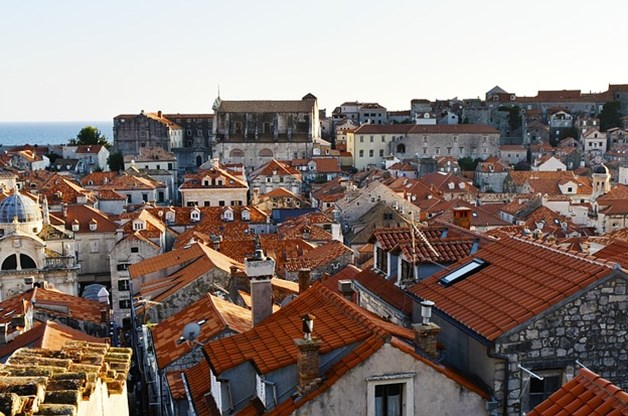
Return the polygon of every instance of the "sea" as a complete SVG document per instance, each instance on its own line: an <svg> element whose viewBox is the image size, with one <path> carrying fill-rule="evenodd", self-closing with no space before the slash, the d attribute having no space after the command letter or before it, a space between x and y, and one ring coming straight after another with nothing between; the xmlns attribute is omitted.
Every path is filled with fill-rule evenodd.
<svg viewBox="0 0 628 416"><path fill-rule="evenodd" d="M76 121L74 122L0 122L0 146L5 147L28 144L35 145L50 145L66 144L69 139L75 138L81 129L87 126L93 126L99 129L108 140L113 143L113 121Z"/></svg>

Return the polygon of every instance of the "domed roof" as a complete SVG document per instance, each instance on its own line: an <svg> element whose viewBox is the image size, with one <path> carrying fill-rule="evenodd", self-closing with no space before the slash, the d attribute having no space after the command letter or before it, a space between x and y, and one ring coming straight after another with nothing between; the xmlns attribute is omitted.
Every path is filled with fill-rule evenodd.
<svg viewBox="0 0 628 416"><path fill-rule="evenodd" d="M42 216L41 211L37 203L31 199L18 193L16 193L0 201L0 223L12 223L17 216L17 221L21 223L37 221L42 221Z"/></svg>
<svg viewBox="0 0 628 416"><path fill-rule="evenodd" d="M604 165L603 164L599 164L593 168L593 173L596 174L609 174L608 168Z"/></svg>

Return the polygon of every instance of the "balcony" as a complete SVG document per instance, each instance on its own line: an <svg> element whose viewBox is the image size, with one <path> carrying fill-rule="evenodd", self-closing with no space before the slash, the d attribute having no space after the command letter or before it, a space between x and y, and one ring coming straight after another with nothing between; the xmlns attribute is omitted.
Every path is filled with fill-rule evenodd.
<svg viewBox="0 0 628 416"><path fill-rule="evenodd" d="M79 269L80 265L77 264L74 256L60 256L56 257L50 257L46 258L44 270L51 270L74 269Z"/></svg>

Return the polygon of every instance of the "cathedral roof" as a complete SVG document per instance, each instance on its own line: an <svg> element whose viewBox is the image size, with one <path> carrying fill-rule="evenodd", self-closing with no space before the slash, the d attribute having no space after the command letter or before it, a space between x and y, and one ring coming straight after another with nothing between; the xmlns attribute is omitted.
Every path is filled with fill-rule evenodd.
<svg viewBox="0 0 628 416"><path fill-rule="evenodd" d="M17 221L21 223L37 221L42 221L42 215L38 204L31 199L18 193L16 193L0 201L0 223L12 223L16 217Z"/></svg>

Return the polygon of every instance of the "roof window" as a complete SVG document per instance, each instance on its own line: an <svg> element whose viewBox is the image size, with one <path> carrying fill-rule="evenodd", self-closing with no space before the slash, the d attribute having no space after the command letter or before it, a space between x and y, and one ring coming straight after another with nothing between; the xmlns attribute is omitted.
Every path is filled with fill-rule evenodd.
<svg viewBox="0 0 628 416"><path fill-rule="evenodd" d="M466 263L440 279L439 282L442 285L446 287L450 286L466 278L482 269L490 263L478 258L476 258L471 261Z"/></svg>

